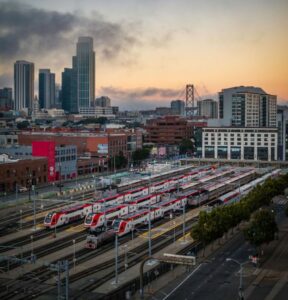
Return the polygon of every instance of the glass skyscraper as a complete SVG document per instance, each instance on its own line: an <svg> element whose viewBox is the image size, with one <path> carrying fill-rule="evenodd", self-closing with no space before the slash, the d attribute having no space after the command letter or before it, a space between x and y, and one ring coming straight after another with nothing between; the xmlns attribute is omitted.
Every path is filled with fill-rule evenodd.
<svg viewBox="0 0 288 300"><path fill-rule="evenodd" d="M31 113L32 107L32 103L34 99L34 63L29 62L25 61L16 61L14 65L14 102L15 110L19 111L22 110L26 110Z"/></svg>
<svg viewBox="0 0 288 300"><path fill-rule="evenodd" d="M89 37L79 37L77 44L77 48L75 60L75 64L77 75L77 97L78 109L82 107L86 108L89 107L94 106L95 94L95 53L93 50L93 38Z"/></svg>
<svg viewBox="0 0 288 300"><path fill-rule="evenodd" d="M39 102L40 108L47 108L47 109L55 107L55 74L50 72L50 69L40 69L39 72Z"/></svg>

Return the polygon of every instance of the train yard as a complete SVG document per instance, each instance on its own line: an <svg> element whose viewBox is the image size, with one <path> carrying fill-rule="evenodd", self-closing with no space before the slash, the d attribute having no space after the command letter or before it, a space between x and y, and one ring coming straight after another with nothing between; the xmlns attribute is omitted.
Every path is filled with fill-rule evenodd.
<svg viewBox="0 0 288 300"><path fill-rule="evenodd" d="M201 210L210 210L215 205L225 205L237 201L255 186L262 183L268 178L277 174L278 170L267 170L262 174L258 174L254 168L243 168L227 166L219 167L212 165L204 166L188 166L119 185L112 196L110 191L97 197L94 189L73 197L73 203L68 205L64 195L60 201L46 200L45 209L33 216L33 210L27 210L21 217L21 224L19 224L19 216L8 215L2 219L0 227L5 229L6 224L12 223L9 232L1 232L0 291L0 299L17 299L38 298L45 294L55 298L64 289L59 282L65 284L66 273L52 268L60 261L67 261L67 269L69 273L69 299L82 299L83 295L97 300L116 293L117 289L123 288L117 278L118 274L125 273L138 264L150 254L159 255L169 247L173 246L175 253L186 253L195 246L188 235ZM105 293L98 290L104 283L116 281ZM134 272L132 280L136 280L139 275Z"/></svg>

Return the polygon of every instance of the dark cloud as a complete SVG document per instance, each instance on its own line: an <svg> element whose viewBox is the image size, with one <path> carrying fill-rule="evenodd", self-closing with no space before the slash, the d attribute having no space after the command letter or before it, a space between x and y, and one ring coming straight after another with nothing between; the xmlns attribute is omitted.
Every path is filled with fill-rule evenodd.
<svg viewBox="0 0 288 300"><path fill-rule="evenodd" d="M129 31L128 28L129 24L122 24L109 22L96 12L93 12L93 17L84 16L78 13L63 13L35 8L29 5L25 5L18 2L5 2L0 4L0 59L14 59L18 56L32 55L43 56L47 53L51 54L53 51L61 49L65 51L71 47L75 47L75 42L80 35L91 36L94 38L94 43L98 53L103 58L111 60L117 58L121 53L125 52L138 43L138 39L130 33L137 31L137 26L133 23L133 30Z"/></svg>
<svg viewBox="0 0 288 300"><path fill-rule="evenodd" d="M9 74L3 73L5 74L0 74L0 88L5 87L13 87L13 81L11 75Z"/></svg>
<svg viewBox="0 0 288 300"><path fill-rule="evenodd" d="M101 95L105 95L111 98L115 105L119 105L123 108L130 110L143 109L155 109L156 106L170 106L170 101L175 99L179 99L182 91L177 89L165 89L153 87L133 89L126 89L109 86L110 87L102 87L99 92Z"/></svg>

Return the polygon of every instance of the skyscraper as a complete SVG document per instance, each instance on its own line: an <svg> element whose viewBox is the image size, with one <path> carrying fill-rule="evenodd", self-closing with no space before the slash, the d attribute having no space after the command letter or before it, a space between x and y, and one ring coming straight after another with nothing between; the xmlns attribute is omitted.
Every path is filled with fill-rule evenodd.
<svg viewBox="0 0 288 300"><path fill-rule="evenodd" d="M76 113L78 112L76 92L77 92L76 81L76 75L75 69L71 68L65 68L63 72L62 73L62 85L61 96L62 108L66 111L70 113Z"/></svg>
<svg viewBox="0 0 288 300"><path fill-rule="evenodd" d="M111 105L111 99L109 97L105 96L100 96L102 97L96 98L95 102L95 106L106 107L110 107Z"/></svg>
<svg viewBox="0 0 288 300"><path fill-rule="evenodd" d="M77 44L77 48L75 60L76 70L77 68L77 98L78 108L86 108L91 106L91 103L94 107L95 91L95 53L93 50L93 39L90 37L79 37Z"/></svg>
<svg viewBox="0 0 288 300"><path fill-rule="evenodd" d="M184 115L185 113L185 102L181 100L173 100L173 102L172 100L170 104L171 106L172 114L179 115Z"/></svg>
<svg viewBox="0 0 288 300"><path fill-rule="evenodd" d="M200 116L204 116L208 118L217 118L218 116L218 102L211 99L205 99L197 102L198 111L198 115Z"/></svg>
<svg viewBox="0 0 288 300"><path fill-rule="evenodd" d="M45 108L49 109L50 108L55 107L55 74L50 72L50 69L40 69L39 72L39 102L40 108Z"/></svg>
<svg viewBox="0 0 288 300"><path fill-rule="evenodd" d="M12 88L5 87L2 89L0 89L0 111L3 110L9 110L13 109L12 91Z"/></svg>
<svg viewBox="0 0 288 300"><path fill-rule="evenodd" d="M34 97L34 63L29 62L25 61L16 61L14 65L14 102L15 110L20 111L26 108L30 113L32 109L32 104Z"/></svg>

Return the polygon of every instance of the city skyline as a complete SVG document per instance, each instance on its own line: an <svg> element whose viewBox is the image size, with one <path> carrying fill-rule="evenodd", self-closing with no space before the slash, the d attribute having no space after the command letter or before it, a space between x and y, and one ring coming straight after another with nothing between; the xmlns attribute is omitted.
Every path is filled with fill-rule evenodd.
<svg viewBox="0 0 288 300"><path fill-rule="evenodd" d="M284 0L271 1L259 0L237 2L228 0L197 2L183 0L179 1L151 1L139 2L127 0L123 1L91 1L87 0L80 4L65 0L60 3L53 1L0 1L0 86L13 87L13 65L16 60L26 60L35 63L35 72L44 67L52 69L56 74L56 83L61 82L61 73L65 67L71 66L71 58L74 54L76 42L79 36L92 36L94 40L94 47L96 54L96 97L107 95L112 99L113 104L134 109L161 105L166 105L169 101L180 97L187 83L193 83L201 97L214 97L223 88L242 85L262 87L268 94L277 94L279 103L288 102L288 63L285 56L288 49L287 27L288 21L285 15L288 5Z"/></svg>

